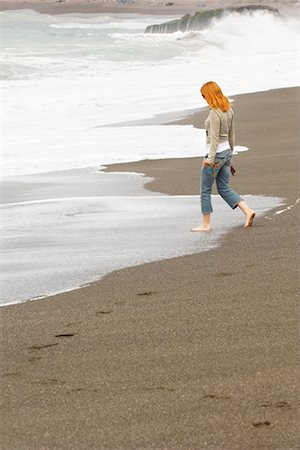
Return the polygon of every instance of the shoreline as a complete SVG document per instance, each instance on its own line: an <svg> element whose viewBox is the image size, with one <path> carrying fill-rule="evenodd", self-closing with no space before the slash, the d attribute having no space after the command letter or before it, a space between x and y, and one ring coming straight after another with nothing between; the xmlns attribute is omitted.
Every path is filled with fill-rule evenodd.
<svg viewBox="0 0 300 450"><path fill-rule="evenodd" d="M235 229L222 238L221 247L202 253L163 260L113 272L89 286L43 299L0 308L2 337L1 341L3 360L1 389L5 406L2 423L3 442L11 449L19 449L21 444L31 448L76 448L153 449L163 448L256 449L273 448L296 449L299 441L297 414L297 375L299 368L296 352L298 335L297 301L298 262L296 232L299 215L297 168L299 140L298 124L300 116L299 105L300 87L295 87L242 95L234 104L237 115L236 143L248 145L249 151L239 154L234 163L237 173L231 185L242 193L273 195L286 198L286 206L257 220L251 230ZM198 192L200 157L176 160L150 160L122 165L125 171L135 170L157 178L146 187L171 194ZM208 112L202 111L182 120L201 126Z"/></svg>

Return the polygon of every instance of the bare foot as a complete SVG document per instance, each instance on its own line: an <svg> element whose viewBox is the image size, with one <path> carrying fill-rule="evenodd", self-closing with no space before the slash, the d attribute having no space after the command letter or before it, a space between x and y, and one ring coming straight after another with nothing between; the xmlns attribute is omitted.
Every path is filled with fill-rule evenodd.
<svg viewBox="0 0 300 450"><path fill-rule="evenodd" d="M246 224L245 222L244 227L250 227L252 225L254 218L256 214L256 212L252 210L250 210L249 213L246 214Z"/></svg>
<svg viewBox="0 0 300 450"><path fill-rule="evenodd" d="M210 226L202 225L195 227L191 229L192 232L205 231L209 231L211 230Z"/></svg>

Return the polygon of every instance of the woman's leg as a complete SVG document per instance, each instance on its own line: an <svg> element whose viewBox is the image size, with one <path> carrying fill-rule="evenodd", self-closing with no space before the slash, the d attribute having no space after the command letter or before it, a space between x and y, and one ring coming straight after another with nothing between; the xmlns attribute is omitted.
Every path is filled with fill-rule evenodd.
<svg viewBox="0 0 300 450"><path fill-rule="evenodd" d="M203 219L202 224L198 226L191 229L191 231L195 232L200 231L210 231L211 228L210 223L210 214L203 214Z"/></svg>
<svg viewBox="0 0 300 450"><path fill-rule="evenodd" d="M229 186L230 172L230 160L228 160L220 169L217 175L216 180L217 188L220 195L228 204L234 210L238 205L239 202L243 200L236 191L235 191Z"/></svg>
<svg viewBox="0 0 300 450"><path fill-rule="evenodd" d="M246 221L244 227L248 227L252 225L253 220L255 216L255 211L250 208L246 203L239 195L238 193L229 186L230 168L231 163L229 159L221 168L218 174L216 179L217 187L219 193L222 197L229 205L233 210L238 206L244 213L246 217Z"/></svg>
<svg viewBox="0 0 300 450"><path fill-rule="evenodd" d="M201 171L201 208L203 216L203 220L202 224L198 226L191 229L191 231L208 231L211 229L210 224L210 216L213 211L211 200L211 192L213 184L215 179L211 172L211 169L208 167L202 166Z"/></svg>
<svg viewBox="0 0 300 450"><path fill-rule="evenodd" d="M245 202L244 200L243 200L239 202L237 206L243 211L246 217L246 221L245 222L244 227L249 227L252 225L256 212L249 207Z"/></svg>

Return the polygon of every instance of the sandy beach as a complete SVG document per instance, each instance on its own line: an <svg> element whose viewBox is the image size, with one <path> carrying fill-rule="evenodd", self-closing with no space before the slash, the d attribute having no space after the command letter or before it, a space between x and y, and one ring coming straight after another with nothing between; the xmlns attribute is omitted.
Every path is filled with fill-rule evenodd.
<svg viewBox="0 0 300 450"><path fill-rule="evenodd" d="M236 228L225 236L217 249L194 255L175 258L117 271L86 287L44 299L1 308L1 445L3 449L228 449L297 449L299 442L299 362L297 348L299 325L297 298L299 271L298 243L296 234L299 218L299 107L300 87L295 87L235 96L237 140L248 146L250 150L235 157L236 176L232 180L232 186L242 194L272 195L284 198L286 204L257 219L251 229ZM202 158L188 158L145 161L110 166L105 170L142 172L155 179L145 185L150 190L170 194L197 194L199 190L199 170ZM201 128L208 111L203 110L180 121Z"/></svg>

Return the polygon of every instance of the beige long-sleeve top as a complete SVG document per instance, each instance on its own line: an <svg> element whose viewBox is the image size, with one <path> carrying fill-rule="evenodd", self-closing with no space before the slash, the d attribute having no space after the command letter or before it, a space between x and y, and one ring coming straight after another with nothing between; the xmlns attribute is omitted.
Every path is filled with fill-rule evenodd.
<svg viewBox="0 0 300 450"><path fill-rule="evenodd" d="M206 144L209 144L209 151L208 158L205 160L209 162L214 162L215 157L218 144L228 141L231 151L233 151L235 140L234 110L231 107L225 112L218 108L217 109L211 108L210 112L207 118L204 123L206 131Z"/></svg>

